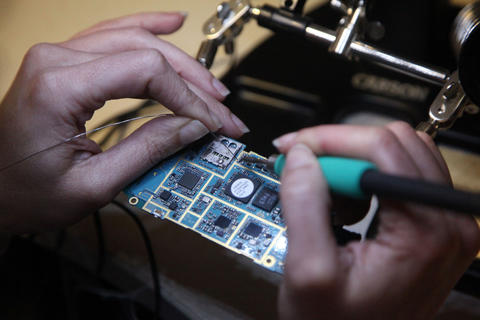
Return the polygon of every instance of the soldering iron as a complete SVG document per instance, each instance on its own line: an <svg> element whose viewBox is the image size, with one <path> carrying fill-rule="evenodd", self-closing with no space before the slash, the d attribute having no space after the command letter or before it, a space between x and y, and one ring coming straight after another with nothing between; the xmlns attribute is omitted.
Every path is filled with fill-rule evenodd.
<svg viewBox="0 0 480 320"><path fill-rule="evenodd" d="M439 184L423 180L404 177L383 173L373 163L363 160L339 157L323 156L317 158L329 187L332 192L355 198L362 198L375 195L381 198L387 198L399 201L409 201L452 210L473 215L480 217L480 195L473 193L454 189L452 186ZM272 155L268 159L245 155L241 160L252 163L263 164L270 170L281 176L286 160L285 155Z"/></svg>

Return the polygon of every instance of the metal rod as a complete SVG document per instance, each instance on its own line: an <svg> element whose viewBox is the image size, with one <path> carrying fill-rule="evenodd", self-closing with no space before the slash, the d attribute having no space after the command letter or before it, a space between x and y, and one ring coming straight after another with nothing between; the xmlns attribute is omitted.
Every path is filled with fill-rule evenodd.
<svg viewBox="0 0 480 320"><path fill-rule="evenodd" d="M414 62L391 54L383 50L359 41L352 41L350 48L351 54L389 69L441 86L446 82L449 76L448 70ZM256 19L259 25L275 30L279 30L297 34L301 34L307 38L316 42L330 46L335 42L337 37L334 31L312 23L308 18L290 14L267 5L260 8L251 8L250 11L251 16Z"/></svg>
<svg viewBox="0 0 480 320"><path fill-rule="evenodd" d="M393 55L373 46L364 43L359 41L355 41L350 45L351 53L356 56L382 66L386 68L400 72L404 74L442 86L447 80L449 75L448 71L437 67L433 67L418 63ZM321 26L315 24L311 24L306 28L305 33L306 37L311 40L329 45L336 40L335 32Z"/></svg>

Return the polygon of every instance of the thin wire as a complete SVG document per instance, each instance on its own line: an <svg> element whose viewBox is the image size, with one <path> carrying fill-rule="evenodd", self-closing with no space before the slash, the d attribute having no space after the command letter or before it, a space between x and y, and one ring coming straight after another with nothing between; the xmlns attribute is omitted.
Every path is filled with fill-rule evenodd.
<svg viewBox="0 0 480 320"><path fill-rule="evenodd" d="M0 173L10 168L30 159L42 153L53 149L59 146L72 141L80 138L107 128L124 124L130 122L150 118L156 118L169 115L170 114L157 114L155 115L149 115L136 117L125 120L112 123L96 128L86 132L75 135L60 142L38 151L31 154L19 160L13 162L1 168L0 169Z"/></svg>

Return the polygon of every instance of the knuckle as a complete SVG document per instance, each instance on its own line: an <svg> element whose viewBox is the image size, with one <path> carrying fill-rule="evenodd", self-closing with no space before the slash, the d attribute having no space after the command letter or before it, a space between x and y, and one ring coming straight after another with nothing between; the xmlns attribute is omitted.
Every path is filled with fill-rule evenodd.
<svg viewBox="0 0 480 320"><path fill-rule="evenodd" d="M149 49L143 49L141 53L141 61L147 65L148 66L148 70L151 70L152 74L158 74L159 72L163 73L168 67L168 63L166 59L161 52L155 49L151 48Z"/></svg>
<svg viewBox="0 0 480 320"><path fill-rule="evenodd" d="M27 52L25 56L24 61L29 64L37 64L42 62L45 58L46 57L51 54L52 51L55 47L55 45L47 43L39 43L34 45L27 51Z"/></svg>
<svg viewBox="0 0 480 320"><path fill-rule="evenodd" d="M126 36L131 37L135 37L133 38L139 39L147 37L152 36L152 34L143 28L142 28L139 26L131 26L133 27L128 27L126 31L125 32Z"/></svg>
<svg viewBox="0 0 480 320"><path fill-rule="evenodd" d="M141 50L139 59L141 62L140 72L147 76L149 80L148 89L152 91L152 87L157 87L159 81L164 90L164 94L172 94L172 96L175 96L175 92L179 90L178 85L174 87L172 91L172 87L175 85L177 81L173 81L172 76L177 76L172 70L167 60L161 52L155 49L144 49Z"/></svg>
<svg viewBox="0 0 480 320"><path fill-rule="evenodd" d="M414 132L413 128L407 123L403 121L396 121L387 125L387 128L389 128L394 131L400 134L400 135L405 134L405 135Z"/></svg>
<svg viewBox="0 0 480 320"><path fill-rule="evenodd" d="M392 148L397 144L397 140L395 136L391 131L386 128L375 128L374 134L373 147L378 150L388 150Z"/></svg>

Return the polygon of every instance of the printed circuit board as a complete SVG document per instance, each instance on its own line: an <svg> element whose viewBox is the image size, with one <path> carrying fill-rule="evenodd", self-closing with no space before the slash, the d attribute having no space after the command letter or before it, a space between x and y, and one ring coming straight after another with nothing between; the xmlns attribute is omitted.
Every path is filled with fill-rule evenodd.
<svg viewBox="0 0 480 320"><path fill-rule="evenodd" d="M222 136L209 138L163 161L125 189L130 204L136 206L160 219L166 219L196 232L214 242L230 250L248 257L258 264L272 271L283 273L284 260L287 250L286 228L282 216L278 193L280 184L278 176L268 170L262 165L241 161L245 154L256 157L262 157L252 152L245 152L245 146L238 141Z"/></svg>

